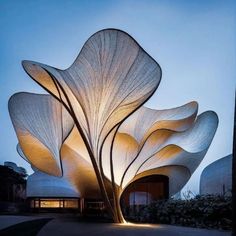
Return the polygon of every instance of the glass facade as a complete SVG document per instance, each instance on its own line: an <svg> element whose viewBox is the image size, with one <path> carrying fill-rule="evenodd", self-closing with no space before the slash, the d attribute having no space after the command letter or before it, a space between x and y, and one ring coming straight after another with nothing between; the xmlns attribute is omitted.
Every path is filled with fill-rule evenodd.
<svg viewBox="0 0 236 236"><path fill-rule="evenodd" d="M48 199L42 198L38 198L36 199L32 199L30 203L31 208L69 208L74 209L79 208L79 199L60 199L46 198Z"/></svg>

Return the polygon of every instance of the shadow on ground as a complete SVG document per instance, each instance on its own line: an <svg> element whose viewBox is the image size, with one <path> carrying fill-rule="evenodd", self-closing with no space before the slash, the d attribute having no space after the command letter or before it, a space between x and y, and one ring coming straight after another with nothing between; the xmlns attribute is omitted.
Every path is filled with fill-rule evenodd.
<svg viewBox="0 0 236 236"><path fill-rule="evenodd" d="M44 219L38 219L24 222L20 223L14 225L1 230L0 231L0 235L3 236L33 236L37 235L37 234L43 226L49 222L52 218L46 218Z"/></svg>

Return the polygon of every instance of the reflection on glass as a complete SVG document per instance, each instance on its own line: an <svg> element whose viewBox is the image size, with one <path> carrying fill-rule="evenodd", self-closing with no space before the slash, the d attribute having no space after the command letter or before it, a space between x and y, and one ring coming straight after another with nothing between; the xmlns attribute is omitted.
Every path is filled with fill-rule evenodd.
<svg viewBox="0 0 236 236"><path fill-rule="evenodd" d="M31 208L79 208L79 204L78 199L40 199L38 200L31 200L30 204Z"/></svg>
<svg viewBox="0 0 236 236"><path fill-rule="evenodd" d="M79 207L78 204L78 200L65 200L64 203L64 207L67 208L78 208Z"/></svg>
<svg viewBox="0 0 236 236"><path fill-rule="evenodd" d="M60 201L56 200L41 200L40 205L41 208L59 208L60 206Z"/></svg>

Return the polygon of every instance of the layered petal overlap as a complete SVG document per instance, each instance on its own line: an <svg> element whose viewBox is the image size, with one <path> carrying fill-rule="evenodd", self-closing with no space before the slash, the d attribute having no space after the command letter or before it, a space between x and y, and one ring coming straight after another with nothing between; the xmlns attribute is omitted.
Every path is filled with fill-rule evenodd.
<svg viewBox="0 0 236 236"><path fill-rule="evenodd" d="M143 105L156 90L160 82L162 73L159 64L129 35L122 31L114 29L105 29L94 34L86 41L74 63L68 68L64 70L33 61L23 61L22 65L28 74L49 93L48 95L24 93L18 93L12 96L9 101L9 111L19 142L17 149L18 153L34 167L35 175L29 180L33 182L39 177L45 180L45 188L50 188L52 182L60 178L58 189L62 186L64 191L67 187L72 195L87 198L103 199L108 210L115 222L124 222L120 206L120 197L131 183L144 177L154 175L164 175L169 177L169 195L171 196L180 190L189 179L204 157L211 143L218 125L218 118L215 112L207 111L198 115L198 102L191 102L179 107L165 110L157 110L148 108ZM53 175L51 182L49 175Z"/></svg>
<svg viewBox="0 0 236 236"><path fill-rule="evenodd" d="M197 116L197 102L192 102L181 107L167 110L157 111L143 107L132 115L123 123L115 137L112 153L112 159L107 155L103 155L104 159L104 163L112 162L116 184L122 188L138 177L143 172L147 172L161 167L176 166L182 166L188 169L190 174L181 186L185 184L191 175L198 166L205 155L214 136L218 125L218 116L213 112L209 111ZM104 167L104 173L111 178L109 165ZM177 114L179 109L180 114Z"/></svg>
<svg viewBox="0 0 236 236"><path fill-rule="evenodd" d="M140 47L136 41L125 32L113 29L108 29L97 32L88 39L74 63L67 70L61 70L39 63L27 61L23 61L23 67L30 76L65 104L79 123L87 141L97 161L98 160L100 148L107 135L115 126L136 109L150 97L157 88L161 78L161 70L159 65Z"/></svg>

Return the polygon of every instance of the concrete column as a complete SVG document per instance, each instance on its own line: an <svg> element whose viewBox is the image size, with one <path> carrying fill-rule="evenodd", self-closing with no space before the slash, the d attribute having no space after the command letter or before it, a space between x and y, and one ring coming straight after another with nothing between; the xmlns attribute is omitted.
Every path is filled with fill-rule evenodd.
<svg viewBox="0 0 236 236"><path fill-rule="evenodd" d="M83 215L84 213L84 198L80 198L80 214Z"/></svg>

